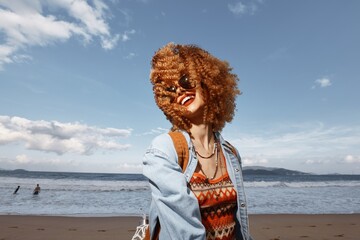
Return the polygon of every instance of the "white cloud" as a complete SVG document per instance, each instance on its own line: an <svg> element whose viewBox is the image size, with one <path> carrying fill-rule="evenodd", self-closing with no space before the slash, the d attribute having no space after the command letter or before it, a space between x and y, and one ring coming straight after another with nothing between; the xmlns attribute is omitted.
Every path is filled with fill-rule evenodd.
<svg viewBox="0 0 360 240"><path fill-rule="evenodd" d="M269 163L268 159L264 158L256 158L258 157L252 158L248 158L248 157L246 158L242 158L242 164L245 166L250 165L254 166L255 165L265 165Z"/></svg>
<svg viewBox="0 0 360 240"><path fill-rule="evenodd" d="M101 45L104 49L111 49L115 47L120 38L119 34L112 36L109 25L107 22L109 9L107 5L101 0L86 1L82 0L32 0L0 1L0 32L4 35L3 40L0 44L0 71L4 64L16 62L19 57L16 53L32 46L46 46L61 41L66 41L72 37L79 36L82 38L85 44L93 40L95 37L100 39ZM136 33L132 30L124 35L128 37L128 33Z"/></svg>
<svg viewBox="0 0 360 240"><path fill-rule="evenodd" d="M342 161L340 162L343 163L347 163L351 164L356 163L360 163L360 156L356 156L358 157L351 155L346 155Z"/></svg>
<svg viewBox="0 0 360 240"><path fill-rule="evenodd" d="M113 49L116 45L119 39L120 39L120 35L118 34L116 35L112 38L103 38L102 36L102 42L101 44L104 49L109 50Z"/></svg>
<svg viewBox="0 0 360 240"><path fill-rule="evenodd" d="M276 164L285 163L290 164L297 162L301 162L307 164L326 164L331 162L335 164L338 159L342 159L349 151L360 156L360 127L356 126L352 127L326 127L321 123L315 124L307 124L296 126L284 125L279 128L274 128L270 131L263 131L257 134L244 134L241 138L229 140L233 144L240 150L240 153L247 164L259 164L261 159L266 159L267 163ZM358 162L359 158L352 158L348 156L344 161L350 163Z"/></svg>
<svg viewBox="0 0 360 240"><path fill-rule="evenodd" d="M329 78L319 78L321 79L316 79L314 83L316 84L314 85L313 85L312 89L316 88L317 86L323 88L331 86L332 84Z"/></svg>
<svg viewBox="0 0 360 240"><path fill-rule="evenodd" d="M16 162L20 164L25 164L30 162L29 157L28 159L27 155L23 154L19 155L17 155L16 158Z"/></svg>
<svg viewBox="0 0 360 240"><path fill-rule="evenodd" d="M92 160L88 160L89 156L87 156L86 163L82 165L82 160L73 160L66 157L65 158L52 156L40 157L41 156L32 157L25 154L21 154L14 157L16 158L9 157L3 158L5 157L0 157L0 162L4 169L20 169L18 168L36 171L74 171L75 169L80 170L90 165Z"/></svg>
<svg viewBox="0 0 360 240"><path fill-rule="evenodd" d="M129 148L130 144L123 144L119 143L119 138L125 138L130 136L132 129L99 128L78 123L63 123L56 121L43 121L45 120L34 121L18 117L0 116L0 145L15 143L24 143L26 148L29 149L56 153L60 155L67 153L72 153L84 155L92 155L97 149L112 150L125 150Z"/></svg>
<svg viewBox="0 0 360 240"><path fill-rule="evenodd" d="M122 42L125 42L130 40L130 35L132 35L136 33L137 32L133 29L134 30L126 31L121 35L121 38Z"/></svg>
<svg viewBox="0 0 360 240"><path fill-rule="evenodd" d="M28 62L32 60L32 57L28 55L22 54L18 54L20 55L15 55L13 56L13 60L15 63L19 63Z"/></svg>
<svg viewBox="0 0 360 240"><path fill-rule="evenodd" d="M318 164L316 165L326 164L330 162L330 160L322 159L315 159L317 160L311 159L309 159L304 162L306 163L304 164L311 165Z"/></svg>
<svg viewBox="0 0 360 240"><path fill-rule="evenodd" d="M240 1L234 4L228 4L228 8L233 14L241 16L247 14L252 15L256 14L255 13L258 9L257 3L254 1L248 3L244 3Z"/></svg>
<svg viewBox="0 0 360 240"><path fill-rule="evenodd" d="M136 136L140 136L153 135L158 135L164 133L169 132L170 129L162 128L163 127L158 127L155 129L151 129L150 131L139 134L136 134Z"/></svg>
<svg viewBox="0 0 360 240"><path fill-rule="evenodd" d="M132 59L137 55L134 53L129 53L128 55L123 58L125 59Z"/></svg>
<svg viewBox="0 0 360 240"><path fill-rule="evenodd" d="M239 2L235 4L228 4L228 7L231 12L235 14L244 14L246 12L246 8L248 8L241 2Z"/></svg>
<svg viewBox="0 0 360 240"><path fill-rule="evenodd" d="M115 167L116 170L120 172L141 172L143 168L142 164L135 164L123 163Z"/></svg>

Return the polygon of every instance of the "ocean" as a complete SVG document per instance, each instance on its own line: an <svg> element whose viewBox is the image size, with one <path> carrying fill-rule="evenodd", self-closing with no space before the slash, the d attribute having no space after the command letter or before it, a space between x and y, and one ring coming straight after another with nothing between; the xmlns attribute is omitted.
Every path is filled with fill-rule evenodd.
<svg viewBox="0 0 360 240"><path fill-rule="evenodd" d="M140 174L115 174L93 173L47 172L38 172L18 170L12 171L0 170L0 215L10 214L43 215L88 216L135 216L147 213L150 202L150 191L146 178ZM248 201L248 214L287 214L298 213L302 214L353 213L360 213L360 175L244 175L246 193ZM37 183L41 186L41 191L39 195L31 195ZM21 186L16 195L13 193L17 186Z"/></svg>

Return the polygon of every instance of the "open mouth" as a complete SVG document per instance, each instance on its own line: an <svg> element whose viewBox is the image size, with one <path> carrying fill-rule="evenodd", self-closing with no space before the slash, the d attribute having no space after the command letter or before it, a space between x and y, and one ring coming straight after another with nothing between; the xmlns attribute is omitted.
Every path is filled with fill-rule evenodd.
<svg viewBox="0 0 360 240"><path fill-rule="evenodd" d="M195 98L195 94L186 94L185 96L181 98L180 103L181 105L186 106L190 105L194 100Z"/></svg>

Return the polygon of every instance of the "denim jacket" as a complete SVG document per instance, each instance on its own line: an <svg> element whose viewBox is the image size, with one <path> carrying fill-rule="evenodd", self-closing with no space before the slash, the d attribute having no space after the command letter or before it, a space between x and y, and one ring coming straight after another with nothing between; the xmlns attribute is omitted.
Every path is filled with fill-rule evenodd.
<svg viewBox="0 0 360 240"><path fill-rule="evenodd" d="M159 239L181 239L202 240L206 239L206 232L201 220L201 216L198 201L194 194L188 186L188 184L196 168L198 161L194 152L192 143L188 134L183 131L188 143L189 151L189 163L184 173L179 165L176 151L172 140L169 134L163 134L156 137L146 151L143 160L143 173L149 180L152 197L149 214L150 231L152 235L157 220L159 220L161 228ZM220 133L216 133L217 140L219 139L222 150L226 159L227 170L230 178L237 192L236 231L236 239L250 240L246 199L244 191L241 162L239 154L234 155L230 145L221 137Z"/></svg>

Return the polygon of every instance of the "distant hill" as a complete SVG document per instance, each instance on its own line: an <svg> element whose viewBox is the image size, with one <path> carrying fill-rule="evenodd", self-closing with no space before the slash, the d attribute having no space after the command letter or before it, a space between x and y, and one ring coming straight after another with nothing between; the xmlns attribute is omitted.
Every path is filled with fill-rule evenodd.
<svg viewBox="0 0 360 240"><path fill-rule="evenodd" d="M10 170L12 169L6 169L0 168L0 171L7 171L22 172L29 172L27 170L23 169L16 169Z"/></svg>
<svg viewBox="0 0 360 240"><path fill-rule="evenodd" d="M310 175L310 173L308 173L297 171L287 169L283 168L274 168L258 166L248 166L243 168L243 172L244 174L253 175Z"/></svg>
<svg viewBox="0 0 360 240"><path fill-rule="evenodd" d="M27 170L23 169L16 169L12 171L16 172L29 172Z"/></svg>
<svg viewBox="0 0 360 240"><path fill-rule="evenodd" d="M283 168L264 167L260 166L245 166L247 167L243 167L243 173L246 175L312 175L312 173L307 173L299 171L291 170ZM22 169L8 170L0 168L0 171L4 171L8 172L8 171L16 173L19 173L32 172Z"/></svg>

